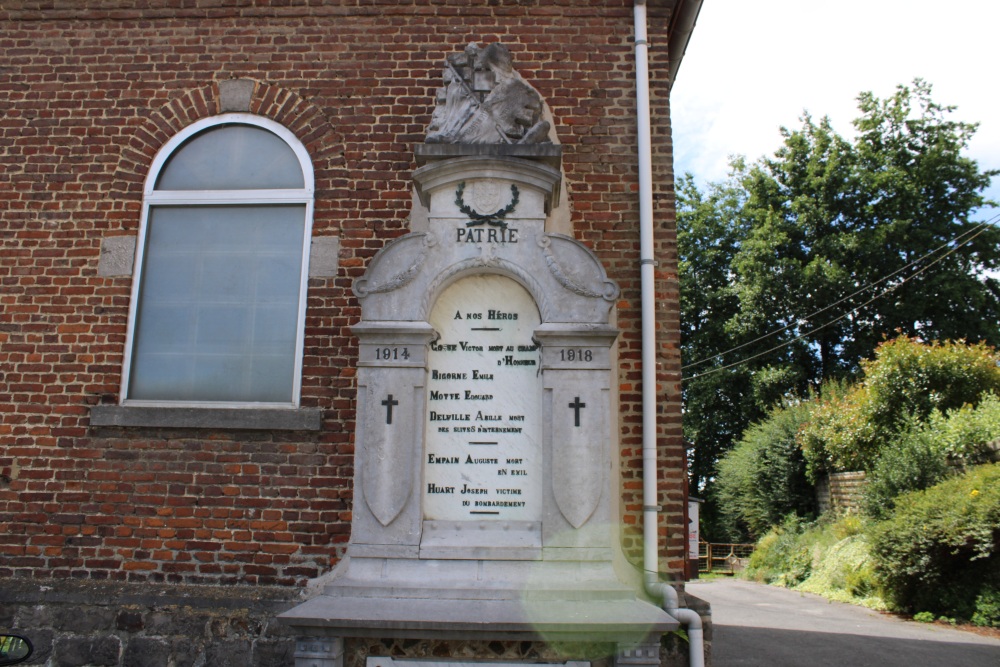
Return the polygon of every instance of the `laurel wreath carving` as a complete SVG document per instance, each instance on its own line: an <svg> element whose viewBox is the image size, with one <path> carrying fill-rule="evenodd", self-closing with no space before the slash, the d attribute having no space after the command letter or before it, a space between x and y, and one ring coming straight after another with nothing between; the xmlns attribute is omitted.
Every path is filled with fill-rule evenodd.
<svg viewBox="0 0 1000 667"><path fill-rule="evenodd" d="M511 187L512 198L509 204L505 207L491 214L481 214L476 212L472 208L465 204L463 196L466 183L463 181L457 186L455 203L461 212L470 218L470 222L466 223L467 227L477 226L485 224L506 229L508 224L503 220L506 216L514 211L519 201L519 191L516 185L512 184Z"/></svg>

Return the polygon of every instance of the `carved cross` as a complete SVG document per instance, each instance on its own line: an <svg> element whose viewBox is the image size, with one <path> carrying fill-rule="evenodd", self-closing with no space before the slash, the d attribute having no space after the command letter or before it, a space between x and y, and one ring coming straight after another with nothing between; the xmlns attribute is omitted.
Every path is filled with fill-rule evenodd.
<svg viewBox="0 0 1000 667"><path fill-rule="evenodd" d="M582 408L586 407L586 403L581 402L579 396L574 398L574 402L568 404L568 407L574 409L575 416L574 414L575 427L580 427L580 412Z"/></svg>
<svg viewBox="0 0 1000 667"><path fill-rule="evenodd" d="M399 405L399 401L393 400L393 394L388 394L387 398L381 402L381 405L385 406L387 410L386 420L386 424L392 424L392 417L393 407Z"/></svg>

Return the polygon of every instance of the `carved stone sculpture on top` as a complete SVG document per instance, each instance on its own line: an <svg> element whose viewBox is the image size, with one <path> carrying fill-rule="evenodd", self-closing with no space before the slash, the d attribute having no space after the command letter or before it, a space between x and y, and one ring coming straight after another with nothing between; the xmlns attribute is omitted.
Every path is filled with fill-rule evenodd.
<svg viewBox="0 0 1000 667"><path fill-rule="evenodd" d="M544 143L548 141L549 123L541 119L543 104L540 94L514 70L510 51L501 44L492 44L482 48L472 43L463 52L446 57L443 79L445 85L437 90L437 104L431 119L426 139L426 143L513 144Z"/></svg>

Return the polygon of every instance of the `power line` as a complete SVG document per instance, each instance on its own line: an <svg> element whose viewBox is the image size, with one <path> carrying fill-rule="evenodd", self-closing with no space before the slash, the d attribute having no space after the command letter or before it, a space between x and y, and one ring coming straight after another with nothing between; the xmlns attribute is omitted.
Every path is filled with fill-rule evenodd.
<svg viewBox="0 0 1000 667"><path fill-rule="evenodd" d="M871 289L916 265L953 244L958 243L952 250L933 262L928 267L939 261L958 248L966 244L981 233L985 228L1000 219L1000 213L968 230L917 259L874 282L864 286L852 293L790 324L762 335L754 339L716 354L682 366L682 372L744 348L795 327L800 321L809 320L853 298L858 295ZM962 238L971 234L976 234L970 238L959 243ZM822 328L843 318L839 318L826 324ZM921 273L917 271L910 278ZM700 374L691 377L700 377L705 374ZM863 304L858 309L871 302Z"/></svg>
<svg viewBox="0 0 1000 667"><path fill-rule="evenodd" d="M1000 218L1000 213L992 218L961 234L957 237L882 278L859 289L853 293L800 319L800 320L808 320L868 290L873 288L889 279L919 263L943 249L950 246L969 234L980 232L984 227L991 224ZM779 329L770 332L752 340L724 351L689 364L682 366L682 371L692 368L756 343L760 341L783 332L795 326L799 322L795 322Z"/></svg>
<svg viewBox="0 0 1000 667"><path fill-rule="evenodd" d="M939 257L896 284L891 286L860 305L821 325L809 330L790 340L769 349L736 362L715 368L711 370L681 379L684 382L706 376L738 366L781 349L801 340L855 313L883 296L892 292L969 243L982 233L989 224L1000 217L998 214L990 220L982 223L972 230L961 235L946 245L950 245L960 238L974 232L972 236L951 248ZM709 358L713 359L746 346L751 343L747 343ZM760 340L790 328L786 327L755 339ZM921 261L941 249L940 247L916 261ZM885 280L885 278L863 289L868 289ZM829 306L818 312L823 312L833 306ZM917 262L911 262L910 266Z"/></svg>

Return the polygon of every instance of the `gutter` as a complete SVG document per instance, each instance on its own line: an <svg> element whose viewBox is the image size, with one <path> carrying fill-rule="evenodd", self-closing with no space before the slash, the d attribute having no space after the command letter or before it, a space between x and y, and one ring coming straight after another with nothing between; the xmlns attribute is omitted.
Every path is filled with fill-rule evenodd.
<svg viewBox="0 0 1000 667"><path fill-rule="evenodd" d="M679 607L677 591L671 586L659 581L659 562L658 515L661 508L656 503L658 498L657 475L658 466L657 453L655 326L655 308L653 240L653 215L652 158L646 0L635 0L634 6L639 186L642 367L643 535L644 539L643 552L644 586L648 594L662 601L663 610L688 627L690 667L704 667L703 631L701 617L692 610ZM689 24L692 29L700 4L699 0ZM670 70L676 71L673 59Z"/></svg>
<svg viewBox="0 0 1000 667"><path fill-rule="evenodd" d="M669 78L669 84L671 88L676 80L677 74L684 56L703 4L703 0L679 0L672 14L668 32Z"/></svg>

